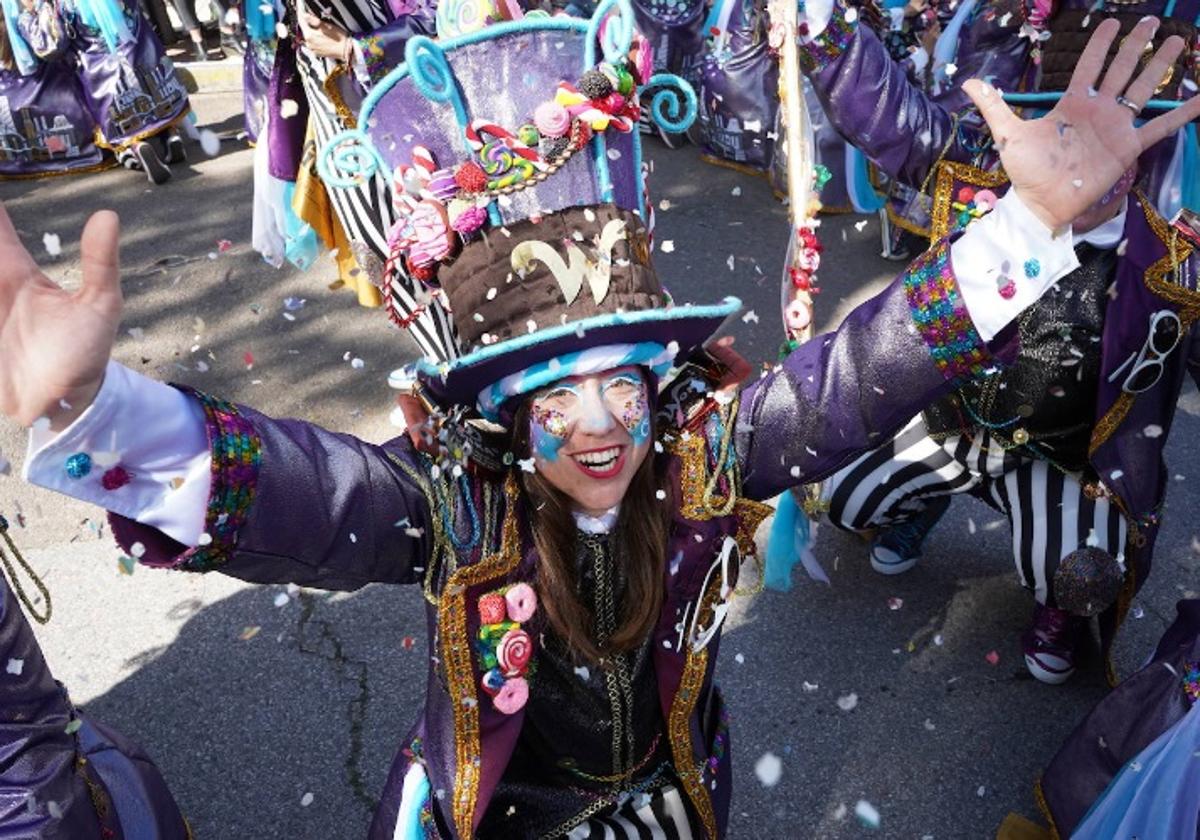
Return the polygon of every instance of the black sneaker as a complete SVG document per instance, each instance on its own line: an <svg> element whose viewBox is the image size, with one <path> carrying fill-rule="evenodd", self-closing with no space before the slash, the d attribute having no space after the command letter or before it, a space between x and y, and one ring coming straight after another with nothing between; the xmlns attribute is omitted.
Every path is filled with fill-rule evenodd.
<svg viewBox="0 0 1200 840"><path fill-rule="evenodd" d="M211 60L207 51L207 50L203 44L192 41L190 44L190 48L193 61L200 62L207 62Z"/></svg>
<svg viewBox="0 0 1200 840"><path fill-rule="evenodd" d="M136 144L133 151L150 181L156 185L160 185L171 179L171 172L169 168L161 159L152 144L143 141Z"/></svg>
<svg viewBox="0 0 1200 840"><path fill-rule="evenodd" d="M178 133L172 132L165 141L166 159L167 164L178 164L186 162L187 158L186 148L183 139Z"/></svg>
<svg viewBox="0 0 1200 840"><path fill-rule="evenodd" d="M950 505L950 496L940 496L929 500L921 513L911 519L887 527L873 543L870 553L871 567L880 574L893 575L904 573L914 567L920 558L921 547L924 539L942 517Z"/></svg>

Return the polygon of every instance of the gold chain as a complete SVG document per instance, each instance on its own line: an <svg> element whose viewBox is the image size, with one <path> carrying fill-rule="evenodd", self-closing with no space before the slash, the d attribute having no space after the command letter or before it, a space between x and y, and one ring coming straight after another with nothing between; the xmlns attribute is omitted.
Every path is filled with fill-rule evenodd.
<svg viewBox="0 0 1200 840"><path fill-rule="evenodd" d="M18 565L28 576L45 601L45 614L40 614L22 586L12 563L1 547L0 549L0 560L13 590L33 620L42 625L47 624L52 617L52 603L50 594L44 583L23 557L12 540L7 520L0 516L0 536L14 556Z"/></svg>

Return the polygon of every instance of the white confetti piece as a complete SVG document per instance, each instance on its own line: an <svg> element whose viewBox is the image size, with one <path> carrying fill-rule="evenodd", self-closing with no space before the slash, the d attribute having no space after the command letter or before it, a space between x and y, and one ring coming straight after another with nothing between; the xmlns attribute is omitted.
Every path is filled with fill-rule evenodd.
<svg viewBox="0 0 1200 840"><path fill-rule="evenodd" d="M274 606L279 607L285 606L289 603L290 599L287 593L283 592L277 594L274 600Z"/></svg>
<svg viewBox="0 0 1200 840"><path fill-rule="evenodd" d="M140 542L135 542L130 547L129 552L132 557L139 559L145 556L146 550L145 546Z"/></svg>
<svg viewBox="0 0 1200 840"><path fill-rule="evenodd" d="M574 668L575 675L580 679L585 682L589 679L590 673L588 666L579 666Z"/></svg>
<svg viewBox="0 0 1200 840"><path fill-rule="evenodd" d="M11 675L18 676L22 675L25 660L17 658L10 658L7 663L6 668L6 672Z"/></svg>
<svg viewBox="0 0 1200 840"><path fill-rule="evenodd" d="M741 196L742 192L742 188L740 186L736 186L731 189L731 195L735 197Z"/></svg>
<svg viewBox="0 0 1200 840"><path fill-rule="evenodd" d="M855 810L855 816L864 827L872 829L878 829L880 825L881 821L880 815L877 809L870 803L865 800L860 800L856 803Z"/></svg>
<svg viewBox="0 0 1200 840"><path fill-rule="evenodd" d="M857 707L859 700L857 693L852 692L848 694L840 697L836 701L840 709L847 712L851 711Z"/></svg>
<svg viewBox="0 0 1200 840"><path fill-rule="evenodd" d="M802 690L807 693L811 693L817 691L819 688L819 684L811 683L807 681L802 681Z"/></svg>
<svg viewBox="0 0 1200 840"><path fill-rule="evenodd" d="M673 240L664 240L661 244L661 251L664 253L673 253L675 250L675 244Z"/></svg>
<svg viewBox="0 0 1200 840"><path fill-rule="evenodd" d="M738 664L744 664L745 658L742 653L737 653L735 656L735 661Z"/></svg>
<svg viewBox="0 0 1200 840"><path fill-rule="evenodd" d="M284 98L280 104L280 116L284 119L289 119L296 116L300 110L297 102L290 98Z"/></svg>
<svg viewBox="0 0 1200 840"><path fill-rule="evenodd" d="M1163 428L1160 426L1155 424L1151 424L1144 427L1143 434L1148 438L1154 439L1160 437L1163 433Z"/></svg>
<svg viewBox="0 0 1200 840"><path fill-rule="evenodd" d="M887 605L889 610L896 611L900 610L903 606L904 602L902 598L896 597L891 597L887 599Z"/></svg>
<svg viewBox="0 0 1200 840"><path fill-rule="evenodd" d="M214 157L218 155L220 151L220 139L215 132L209 129L204 129L199 132L198 139L203 152L209 157Z"/></svg>
<svg viewBox="0 0 1200 840"><path fill-rule="evenodd" d="M301 798L300 803L302 807L307 807L311 805L315 798L313 792L306 792Z"/></svg>
<svg viewBox="0 0 1200 840"><path fill-rule="evenodd" d="M534 473L536 470L534 460L532 457L527 459L519 459L518 464L523 471L530 473Z"/></svg>
<svg viewBox="0 0 1200 840"><path fill-rule="evenodd" d="M349 536L350 542L356 544L357 542L357 537L355 533L354 532L350 532Z"/></svg>
<svg viewBox="0 0 1200 840"><path fill-rule="evenodd" d="M749 310L743 315L742 319L744 323L759 323L759 318L754 310Z"/></svg>
<svg viewBox="0 0 1200 840"><path fill-rule="evenodd" d="M755 775L764 787L774 787L780 780L782 773L782 760L772 752L767 752L758 759L755 765Z"/></svg>
<svg viewBox="0 0 1200 840"><path fill-rule="evenodd" d="M978 797L983 798L986 794L986 786L980 785L977 790L976 793Z"/></svg>
<svg viewBox="0 0 1200 840"><path fill-rule="evenodd" d="M207 533L202 533L197 540L198 545L203 546L209 545L214 541L211 535Z"/></svg>
<svg viewBox="0 0 1200 840"><path fill-rule="evenodd" d="M43 234L43 245L48 255L53 259L57 258L62 254L61 240L59 235L54 233L47 232Z"/></svg>
<svg viewBox="0 0 1200 840"><path fill-rule="evenodd" d="M925 730L929 731L933 731L936 729L936 725L928 718L926 718L923 724Z"/></svg>
<svg viewBox="0 0 1200 840"><path fill-rule="evenodd" d="M358 370L365 368L365 363L363 359L355 357L350 361L351 368Z"/></svg>
<svg viewBox="0 0 1200 840"><path fill-rule="evenodd" d="M656 498L661 501L666 499L667 495L665 491L661 489L656 491Z"/></svg>

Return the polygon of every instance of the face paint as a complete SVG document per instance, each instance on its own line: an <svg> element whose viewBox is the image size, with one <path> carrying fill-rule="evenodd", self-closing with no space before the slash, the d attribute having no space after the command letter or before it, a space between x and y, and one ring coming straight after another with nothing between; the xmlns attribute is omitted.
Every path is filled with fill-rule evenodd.
<svg viewBox="0 0 1200 840"><path fill-rule="evenodd" d="M605 380L601 387L607 403L618 402L620 405L619 418L622 424L631 435L634 445L642 445L650 435L649 409L645 383L641 376L633 373L622 373Z"/></svg>
<svg viewBox="0 0 1200 840"><path fill-rule="evenodd" d="M564 413L556 409L541 407L535 404L531 410L531 444L534 454L548 461L553 461L557 459L559 451L565 442L568 434L568 423Z"/></svg>

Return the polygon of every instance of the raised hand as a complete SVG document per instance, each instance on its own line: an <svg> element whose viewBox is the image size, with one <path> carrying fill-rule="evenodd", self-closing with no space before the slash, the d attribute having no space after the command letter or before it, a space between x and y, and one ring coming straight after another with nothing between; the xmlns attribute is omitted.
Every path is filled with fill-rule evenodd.
<svg viewBox="0 0 1200 840"><path fill-rule="evenodd" d="M0 413L28 426L42 416L50 419L52 429L62 430L91 404L100 387L121 316L122 304L119 276L119 220L115 213L106 210L93 215L85 227L81 241L82 287L75 293L67 292L45 277L21 242L6 211L0 205Z"/></svg>
<svg viewBox="0 0 1200 840"><path fill-rule="evenodd" d="M1109 47L1120 30L1117 21L1109 18L1098 25L1080 58L1065 94L1048 114L1039 119L1023 120L1014 114L994 87L974 79L963 85L987 122L1007 175L1024 202L1053 231L1065 227L1097 201L1132 166L1143 151L1200 116L1200 96L1137 127L1134 121L1185 45L1177 35L1166 39L1136 79L1131 82L1144 48L1160 25L1156 18L1147 17L1132 30L1097 87Z"/></svg>

